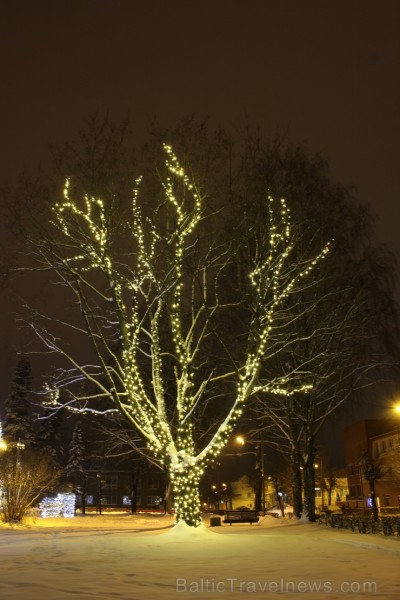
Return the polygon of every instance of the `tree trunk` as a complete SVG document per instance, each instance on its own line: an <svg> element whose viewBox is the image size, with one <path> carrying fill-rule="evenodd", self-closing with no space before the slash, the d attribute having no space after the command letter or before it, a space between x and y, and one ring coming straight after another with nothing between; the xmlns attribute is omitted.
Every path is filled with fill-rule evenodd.
<svg viewBox="0 0 400 600"><path fill-rule="evenodd" d="M200 496L199 491L200 476L197 470L189 466L188 468L171 473L171 481L173 484L173 504L176 517L176 523L182 521L191 527L195 528L201 524Z"/></svg>
<svg viewBox="0 0 400 600"><path fill-rule="evenodd" d="M307 516L309 521L315 522L316 518L315 511L315 468L314 464L316 452L314 448L311 448L306 460L303 465L304 479L304 504L305 512Z"/></svg>
<svg viewBox="0 0 400 600"><path fill-rule="evenodd" d="M371 500L373 512L373 518L376 523L379 519L378 508L376 499L375 488L375 482L374 480L370 480L370 490Z"/></svg>
<svg viewBox="0 0 400 600"><path fill-rule="evenodd" d="M83 476L82 481L82 485L80 490L81 496L81 511L82 515L86 515L86 507L87 487L87 479L86 472Z"/></svg>
<svg viewBox="0 0 400 600"><path fill-rule="evenodd" d="M260 513L263 509L262 504L263 492L262 488L263 482L261 467L261 458L262 444L257 444L256 454L255 475L254 489L255 495L254 505L254 509Z"/></svg>
<svg viewBox="0 0 400 600"><path fill-rule="evenodd" d="M137 487L138 483L136 478L132 477L131 486L131 492L130 496L131 504L130 506L131 514L135 514L137 511Z"/></svg>
<svg viewBox="0 0 400 600"><path fill-rule="evenodd" d="M276 496L281 513L282 518L284 518L285 517L284 502L282 491L282 487L279 482L277 478L275 481L275 486Z"/></svg>
<svg viewBox="0 0 400 600"><path fill-rule="evenodd" d="M380 466L377 464L371 463L366 455L365 459L364 472L364 477L369 483L371 500L373 512L373 517L374 521L378 521L379 519L378 509L375 490L375 482L381 478L382 474Z"/></svg>
<svg viewBox="0 0 400 600"><path fill-rule="evenodd" d="M293 506L293 512L294 516L300 518L302 514L303 507L302 496L302 486L300 464L300 459L297 452L293 452L292 471L292 484Z"/></svg>
<svg viewBox="0 0 400 600"><path fill-rule="evenodd" d="M169 514L172 514L173 510L173 487L169 477L167 476L167 480L165 496L165 512Z"/></svg>

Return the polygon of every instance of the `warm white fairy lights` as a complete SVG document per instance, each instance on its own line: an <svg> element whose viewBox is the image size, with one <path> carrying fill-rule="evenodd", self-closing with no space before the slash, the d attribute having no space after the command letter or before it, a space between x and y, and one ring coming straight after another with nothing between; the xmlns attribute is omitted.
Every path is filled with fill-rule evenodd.
<svg viewBox="0 0 400 600"><path fill-rule="evenodd" d="M175 226L173 232L158 227L143 216L139 201L140 178L135 181L132 202L132 220L126 226L132 246L129 256L132 263L122 267L112 256L107 208L101 199L85 196L80 204L72 200L70 181L66 182L63 201L54 206L54 223L69 242L70 254L63 259L63 266L78 279L91 270L99 270L108 280L108 296L96 289L98 296L114 306L122 350L117 356L110 346L106 346L106 357L99 351L100 371L110 382L108 390L92 371L71 361L81 377L85 377L98 386L100 395L113 399L117 407L135 426L147 440L149 450L168 469L174 490L174 507L178 519L196 528L201 521L198 487L205 468L222 450L242 413L245 402L255 391L285 394L308 390L307 384L292 390L283 378L270 385L261 385L258 379L262 363L266 355L275 317L285 298L293 292L301 279L307 277L329 250L327 245L316 258L305 262L297 270L289 263L293 246L290 216L285 200L276 201L269 195L267 199L269 218L269 241L264 255L255 257L254 267L249 276L255 299L256 325L249 334L248 355L237 376L236 397L230 410L206 446L199 452L193 431L193 417L202 395L212 383L212 375L198 382L194 358L205 334L196 323L196 314L188 325L185 293L188 279L185 267L186 253L192 242L191 237L202 218L202 198L169 145L164 145L167 175L163 183L165 204ZM165 370L172 367L174 382L176 410L167 410ZM90 331L96 347L101 336L101 327L110 327L98 317ZM43 511L60 511L61 501L51 500ZM143 356L151 363L151 378L143 365ZM165 345L165 331L168 322L170 338ZM93 315L84 312L88 324ZM82 410L93 410L86 404ZM107 367L109 356L113 366ZM84 284L90 288L91 283L85 280Z"/></svg>

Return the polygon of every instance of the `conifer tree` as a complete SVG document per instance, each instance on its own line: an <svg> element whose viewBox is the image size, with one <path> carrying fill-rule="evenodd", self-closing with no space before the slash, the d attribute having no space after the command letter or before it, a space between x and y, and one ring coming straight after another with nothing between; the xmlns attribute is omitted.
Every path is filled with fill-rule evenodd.
<svg viewBox="0 0 400 600"><path fill-rule="evenodd" d="M35 447L46 454L51 457L56 464L61 464L63 460L64 451L61 438L62 427L64 423L64 415L62 409L54 410L50 407L44 404L42 412L39 417L39 422L37 432L35 438Z"/></svg>
<svg viewBox="0 0 400 600"><path fill-rule="evenodd" d="M85 479L86 472L85 469L86 458L85 445L83 437L81 422L79 421L75 425L69 447L68 460L65 470L65 477L76 487L82 486Z"/></svg>
<svg viewBox="0 0 400 600"><path fill-rule="evenodd" d="M26 355L21 354L18 359L14 378L11 387L10 393L5 402L5 415L3 423L3 434L4 438L8 444L22 443L28 446L32 445L34 440L31 400L31 389L32 377L30 360Z"/></svg>
<svg viewBox="0 0 400 600"><path fill-rule="evenodd" d="M86 472L86 452L81 423L79 420L74 428L69 448L68 457L68 461L64 471L64 474L69 484L72 484L74 492L80 497L80 503L82 514L85 514L86 508L87 479Z"/></svg>

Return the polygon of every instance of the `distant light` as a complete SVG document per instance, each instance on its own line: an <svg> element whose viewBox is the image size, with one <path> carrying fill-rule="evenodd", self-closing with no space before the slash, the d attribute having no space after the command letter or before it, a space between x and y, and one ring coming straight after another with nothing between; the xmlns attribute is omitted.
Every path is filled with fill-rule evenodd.
<svg viewBox="0 0 400 600"><path fill-rule="evenodd" d="M0 451L4 451L7 450L8 446L4 439L3 441L2 434L2 423L0 420Z"/></svg>
<svg viewBox="0 0 400 600"><path fill-rule="evenodd" d="M241 445L244 445L246 442L244 437L239 435L239 436L236 437L236 442Z"/></svg>

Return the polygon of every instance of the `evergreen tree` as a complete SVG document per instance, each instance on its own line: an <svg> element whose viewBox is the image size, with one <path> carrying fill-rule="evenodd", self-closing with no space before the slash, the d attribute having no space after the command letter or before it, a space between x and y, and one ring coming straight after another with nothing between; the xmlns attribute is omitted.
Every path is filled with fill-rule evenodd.
<svg viewBox="0 0 400 600"><path fill-rule="evenodd" d="M65 475L68 481L73 484L75 490L83 496L85 491L86 474L85 469L86 455L81 423L77 422L73 431L72 438L69 447L68 461L65 470Z"/></svg>
<svg viewBox="0 0 400 600"><path fill-rule="evenodd" d="M31 387L32 377L30 359L25 355L21 354L18 359L15 375L12 384L10 393L5 402L5 416L3 424L3 436L7 443L23 443L27 446L33 445L34 439L32 421L31 398Z"/></svg>
<svg viewBox="0 0 400 600"><path fill-rule="evenodd" d="M46 455L50 456L54 462L60 464L62 460L64 452L61 439L61 433L64 417L62 410L55 410L49 407L44 407L39 422L39 427L36 436L35 443L35 447L39 450L43 451Z"/></svg>

